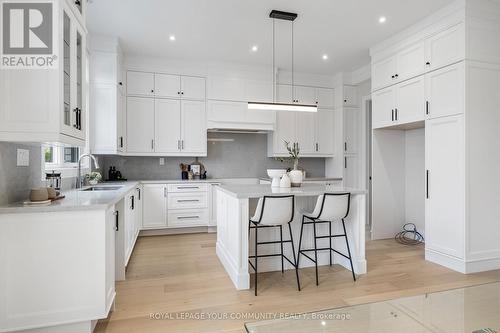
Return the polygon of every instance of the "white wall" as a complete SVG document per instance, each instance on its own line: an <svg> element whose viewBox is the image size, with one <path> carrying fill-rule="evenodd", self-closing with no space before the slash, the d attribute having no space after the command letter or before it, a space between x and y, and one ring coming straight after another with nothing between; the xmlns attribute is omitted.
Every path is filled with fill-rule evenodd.
<svg viewBox="0 0 500 333"><path fill-rule="evenodd" d="M422 128L405 131L405 215L406 223L414 223L420 233L425 234L425 146L425 129Z"/></svg>

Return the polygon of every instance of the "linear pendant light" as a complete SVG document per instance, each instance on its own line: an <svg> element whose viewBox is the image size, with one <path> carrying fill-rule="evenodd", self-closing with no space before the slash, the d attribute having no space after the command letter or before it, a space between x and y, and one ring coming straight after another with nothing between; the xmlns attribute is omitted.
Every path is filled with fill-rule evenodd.
<svg viewBox="0 0 500 333"><path fill-rule="evenodd" d="M294 49L293 36L294 38L293 29L293 22L297 17L297 13L281 12L283 11L272 10L268 17L273 18L273 50L272 54L273 58L272 68L273 74L273 103L257 102L248 102L248 109L257 110L285 111L298 112L317 112L317 105L299 104L280 103L276 103L275 93L276 91L276 83L275 79L276 75L275 68L275 19L291 21L292 52L291 54L292 60L292 100L295 101L294 95L295 91L294 86Z"/></svg>

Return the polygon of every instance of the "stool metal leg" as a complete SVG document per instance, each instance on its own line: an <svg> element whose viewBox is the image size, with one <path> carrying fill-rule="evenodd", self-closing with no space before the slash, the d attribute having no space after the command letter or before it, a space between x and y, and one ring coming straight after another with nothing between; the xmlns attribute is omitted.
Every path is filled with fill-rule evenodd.
<svg viewBox="0 0 500 333"><path fill-rule="evenodd" d="M283 274L284 272L284 260L283 243L283 239L282 226L281 225L279 226L280 232L280 236L281 244L280 242L281 250L281 270Z"/></svg>
<svg viewBox="0 0 500 333"><path fill-rule="evenodd" d="M330 247L329 254L329 263L331 267L332 265L332 233L332 223L330 220L329 225L329 249Z"/></svg>
<svg viewBox="0 0 500 333"><path fill-rule="evenodd" d="M299 268L299 264L301 253L301 249L302 239L304 223L305 218L303 215L302 220L300 233L298 249L297 264L297 268Z"/></svg>
<svg viewBox="0 0 500 333"><path fill-rule="evenodd" d="M298 292L299 291L301 290L299 277L298 268L298 259L296 256L294 246L293 237L290 223L288 223L289 230L292 248L293 257L295 265L296 276L298 288ZM299 252L298 257L300 257L300 253Z"/></svg>
<svg viewBox="0 0 500 333"><path fill-rule="evenodd" d="M258 247L257 241L258 243L258 226L256 226L255 231L255 274L254 279L255 291L254 293L256 297L257 295L257 279L258 273L257 269L258 261L258 255L257 251Z"/></svg>
<svg viewBox="0 0 500 333"><path fill-rule="evenodd" d="M342 219L342 223L346 242L349 259L351 268L352 274L354 281L356 281L356 278L353 266L351 253L349 245L349 243L346 230L344 219Z"/></svg>
<svg viewBox="0 0 500 333"><path fill-rule="evenodd" d="M313 223L314 235L314 244L315 262L315 267L316 279L316 283L317 287L319 285L318 270L318 265L317 246L317 236L316 227L316 223Z"/></svg>

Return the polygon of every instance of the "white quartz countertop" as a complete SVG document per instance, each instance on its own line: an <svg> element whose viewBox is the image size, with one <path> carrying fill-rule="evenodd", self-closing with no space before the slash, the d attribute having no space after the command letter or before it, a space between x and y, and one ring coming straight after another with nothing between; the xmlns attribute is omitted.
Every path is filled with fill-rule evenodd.
<svg viewBox="0 0 500 333"><path fill-rule="evenodd" d="M219 189L224 192L237 198L257 198L265 196L289 195L302 196L317 196L326 193L344 193L348 192L354 195L365 194L368 192L363 189L358 189L326 185L314 184L304 184L300 187L284 188L272 188L269 184L255 185L243 185L235 184L233 185L220 185Z"/></svg>
<svg viewBox="0 0 500 333"><path fill-rule="evenodd" d="M128 193L136 187L140 183L137 181L129 181L125 182L117 182L100 184L96 185L105 187L122 186L117 190L95 191L83 191L80 189L75 189L61 193L66 196L64 198L53 202L49 205L43 206L25 206L22 202L0 207L0 214L23 213L53 212L60 211L94 210L106 209L111 206L117 203Z"/></svg>

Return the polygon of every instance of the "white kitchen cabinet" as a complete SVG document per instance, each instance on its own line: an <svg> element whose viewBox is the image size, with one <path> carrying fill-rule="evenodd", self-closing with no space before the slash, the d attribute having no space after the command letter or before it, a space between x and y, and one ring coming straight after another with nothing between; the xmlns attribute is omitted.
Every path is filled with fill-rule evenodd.
<svg viewBox="0 0 500 333"><path fill-rule="evenodd" d="M300 86L294 86L294 95L295 103L302 104L311 105L315 105L317 100L316 95L316 90L314 87Z"/></svg>
<svg viewBox="0 0 500 333"><path fill-rule="evenodd" d="M167 226L167 186L164 184L143 184L143 220L142 225L144 229L151 229L162 228Z"/></svg>
<svg viewBox="0 0 500 333"><path fill-rule="evenodd" d="M391 56L372 63L372 91L379 90L377 89L383 88L395 83L395 79L394 76L397 70L396 67L396 56Z"/></svg>
<svg viewBox="0 0 500 333"><path fill-rule="evenodd" d="M318 107L318 108L327 109L334 109L335 105L334 100L334 90L329 88L316 88L316 100Z"/></svg>
<svg viewBox="0 0 500 333"><path fill-rule="evenodd" d="M323 156L333 156L335 152L335 128L335 114L334 110L328 109L318 109L317 116L316 140L317 144L317 149L316 154Z"/></svg>
<svg viewBox="0 0 500 333"><path fill-rule="evenodd" d="M344 127L344 154L356 154L358 151L358 144L359 140L358 138L359 134L360 116L360 110L357 108L345 108L343 113Z"/></svg>
<svg viewBox="0 0 500 333"><path fill-rule="evenodd" d="M155 86L155 74L147 72L127 71L127 95L148 96L154 96Z"/></svg>
<svg viewBox="0 0 500 333"><path fill-rule="evenodd" d="M154 140L155 126L155 103L154 99L139 97L127 97L127 153L137 153L154 152L155 144Z"/></svg>
<svg viewBox="0 0 500 333"><path fill-rule="evenodd" d="M177 75L173 75L156 73L154 75L154 93L155 97L170 98L180 98L181 94L181 77Z"/></svg>
<svg viewBox="0 0 500 333"><path fill-rule="evenodd" d="M65 1L56 2L58 16L53 17L57 31L59 39L54 41L54 45L58 45L54 54L58 65L48 69L2 68L0 76L0 141L23 142L55 142L84 147L86 138L86 123L88 106L86 102L86 97L88 92L87 81L86 28L76 19L73 11Z"/></svg>
<svg viewBox="0 0 500 333"><path fill-rule="evenodd" d="M244 85L244 101L261 102L273 102L273 85L271 81L259 80L245 80Z"/></svg>
<svg viewBox="0 0 500 333"><path fill-rule="evenodd" d="M181 121L180 125L181 129L181 152L184 154L192 154L189 156L206 156L207 152L207 141L206 118L206 113L205 102L183 100L181 103Z"/></svg>
<svg viewBox="0 0 500 333"><path fill-rule="evenodd" d="M117 219L118 217L114 206L106 210L105 217L105 245L105 260L106 264L105 271L105 280L106 300L106 304L110 308L114 301L116 293L115 290L115 243L117 228Z"/></svg>
<svg viewBox="0 0 500 333"><path fill-rule="evenodd" d="M425 71L425 49L424 42L419 42L406 48L399 52L396 56L397 72L396 70L395 76L396 80L400 82L414 77L423 74Z"/></svg>
<svg viewBox="0 0 500 333"><path fill-rule="evenodd" d="M430 71L449 65L462 60L465 58L465 27L464 23L460 23L436 34L426 39L425 43L426 63L427 70Z"/></svg>
<svg viewBox="0 0 500 333"><path fill-rule="evenodd" d="M89 119L90 123L91 151L95 154L120 154L124 151L125 145L125 104L123 75L123 70L121 66L122 60L122 56L118 42L115 40L106 40L100 43L94 41L90 55L90 115Z"/></svg>
<svg viewBox="0 0 500 333"><path fill-rule="evenodd" d="M276 119L276 112L269 110L249 110L247 102L237 102L213 100L208 100L207 105L207 128L209 129L248 130L257 130L270 131L274 130Z"/></svg>
<svg viewBox="0 0 500 333"><path fill-rule="evenodd" d="M268 134L268 156L288 156L288 152L286 148L285 142L292 144L296 141L296 117L295 112L278 111L280 112L276 112L276 124L275 129L273 133Z"/></svg>
<svg viewBox="0 0 500 333"><path fill-rule="evenodd" d="M124 199L124 223L123 227L124 239L124 248L125 258L124 262L125 266L127 266L131 256L135 244L136 230L136 199L135 190L127 194Z"/></svg>
<svg viewBox="0 0 500 333"><path fill-rule="evenodd" d="M292 98L292 87L293 86L289 85L278 84L276 90L276 101L280 103L284 103L291 104L295 102Z"/></svg>
<svg viewBox="0 0 500 333"><path fill-rule="evenodd" d="M464 111L464 90L465 92L464 79L465 74L464 67L464 63L462 62L425 74L425 80L426 100L427 104L426 109L427 118L433 118L458 114L462 114Z"/></svg>
<svg viewBox="0 0 500 333"><path fill-rule="evenodd" d="M425 116L425 80L423 76L419 76L396 85L396 96L395 119L395 123L400 124L406 124L424 120Z"/></svg>
<svg viewBox="0 0 500 333"><path fill-rule="evenodd" d="M213 183L209 185L211 187L209 188L210 194L210 217L208 225L212 227L216 227L217 225L217 186L221 185L219 183Z"/></svg>
<svg viewBox="0 0 500 333"><path fill-rule="evenodd" d="M344 155L344 165L343 182L343 186L348 187L354 188L358 188L359 180L359 157L354 155Z"/></svg>
<svg viewBox="0 0 500 333"><path fill-rule="evenodd" d="M317 114L310 112L296 112L296 142L298 143L301 155L308 154L314 154L317 150L316 130L317 124Z"/></svg>
<svg viewBox="0 0 500 333"><path fill-rule="evenodd" d="M204 101L206 95L205 91L206 89L205 78L201 77L185 76L180 76L181 84L181 88L180 90L181 94L181 98L186 99L196 100L200 100Z"/></svg>
<svg viewBox="0 0 500 333"><path fill-rule="evenodd" d="M465 169L465 146L463 116L459 115L426 120L425 142L426 186L426 216L425 221L426 243L426 249L434 251L458 258L464 258L465 247L464 243L465 213Z"/></svg>
<svg viewBox="0 0 500 333"><path fill-rule="evenodd" d="M394 123L394 110L396 106L396 88L393 86L374 92L372 95L372 128L379 128L389 126Z"/></svg>
<svg viewBox="0 0 500 333"><path fill-rule="evenodd" d="M177 153L181 151L181 146L180 142L181 134L181 101L172 99L155 99L155 112L154 122L155 130L154 128L155 138L155 152L164 153Z"/></svg>
<svg viewBox="0 0 500 333"><path fill-rule="evenodd" d="M345 86L347 85L343 86L343 106L350 107L358 106L357 105L357 88L354 86Z"/></svg>
<svg viewBox="0 0 500 333"><path fill-rule="evenodd" d="M140 184L136 186L135 193L135 201L134 205L135 219L135 239L136 241L139 234L139 233L142 228L143 210L143 186L144 185Z"/></svg>

